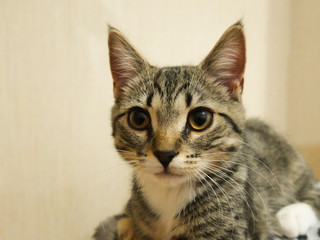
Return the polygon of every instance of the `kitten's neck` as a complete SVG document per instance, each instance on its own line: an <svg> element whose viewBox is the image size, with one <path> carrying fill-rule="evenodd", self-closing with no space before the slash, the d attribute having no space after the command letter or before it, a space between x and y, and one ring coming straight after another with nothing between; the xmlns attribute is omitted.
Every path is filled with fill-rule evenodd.
<svg viewBox="0 0 320 240"><path fill-rule="evenodd" d="M182 210L196 197L196 190L194 184L186 183L181 184L176 186L171 187L159 185L152 177L144 176L144 179L137 179L138 183L141 187L141 191L149 206L160 218L160 222L162 222L164 228L169 232L172 226L175 216Z"/></svg>

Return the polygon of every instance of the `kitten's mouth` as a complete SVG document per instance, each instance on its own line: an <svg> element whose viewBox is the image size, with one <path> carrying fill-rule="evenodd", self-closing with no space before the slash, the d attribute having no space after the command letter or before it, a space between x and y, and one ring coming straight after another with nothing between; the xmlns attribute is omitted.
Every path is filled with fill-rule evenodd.
<svg viewBox="0 0 320 240"><path fill-rule="evenodd" d="M181 174L177 174L170 172L166 170L163 171L159 173L154 174L159 177L165 178L172 177L170 178L175 177L182 177L182 176Z"/></svg>

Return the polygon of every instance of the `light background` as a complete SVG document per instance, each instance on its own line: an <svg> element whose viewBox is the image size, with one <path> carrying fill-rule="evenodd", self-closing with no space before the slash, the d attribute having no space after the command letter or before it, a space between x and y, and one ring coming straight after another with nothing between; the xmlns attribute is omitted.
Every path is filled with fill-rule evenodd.
<svg viewBox="0 0 320 240"><path fill-rule="evenodd" d="M244 102L249 116L257 116L269 122L279 131L287 136L307 157L319 178L320 140L320 82L320 0L258 0L230 0L156 1L90 0L67 1L59 0L0 0L0 7L0 240L7 240L80 240L89 239L95 226L106 216L119 212L128 198L130 175L130 170L119 158L113 148L110 125L109 111L113 101L112 86L107 53L107 24L111 24L124 32L136 47L152 64L161 65L197 64L204 58L224 31L238 19L243 18L247 39L247 67L245 77Z"/></svg>

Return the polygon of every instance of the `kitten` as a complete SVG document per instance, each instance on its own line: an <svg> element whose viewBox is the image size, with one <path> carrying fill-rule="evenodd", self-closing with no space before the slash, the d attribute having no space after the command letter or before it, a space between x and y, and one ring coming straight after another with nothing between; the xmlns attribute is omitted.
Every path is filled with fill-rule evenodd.
<svg viewBox="0 0 320 240"><path fill-rule="evenodd" d="M273 235L295 237L306 232L310 226L317 222L320 215L320 193L315 189L312 175L304 160L288 143L285 139L260 120L245 120L245 112L241 97L243 89L246 54L245 40L242 23L238 22L228 29L205 59L197 66L164 67L160 68L150 65L117 29L109 28L109 39L110 63L114 86L115 103L112 110L113 135L118 153L134 168L132 193L124 211L117 219L117 233L114 239L156 240L209 239L251 239L256 240L271 239ZM103 227L99 227L95 235L97 240L110 239L104 236Z"/></svg>

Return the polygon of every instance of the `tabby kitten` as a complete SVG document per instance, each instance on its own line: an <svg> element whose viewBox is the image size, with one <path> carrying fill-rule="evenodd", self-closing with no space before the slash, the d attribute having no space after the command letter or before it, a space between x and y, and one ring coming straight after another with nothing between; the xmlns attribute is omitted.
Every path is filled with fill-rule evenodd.
<svg viewBox="0 0 320 240"><path fill-rule="evenodd" d="M317 222L320 215L320 193L315 190L313 178L304 160L285 140L265 124L257 120L245 120L245 112L241 98L244 80L245 60L245 40L242 23L236 23L227 30L207 57L198 66L184 66L159 68L151 65L139 54L118 30L110 28L109 39L110 63L114 86L115 103L112 111L113 133L116 148L120 154L134 169L132 193L124 211L118 218L116 239L127 240L133 239L137 240L228 239L251 239L255 240L270 239L275 235L291 237L295 237L306 232L310 226ZM100 226L95 235L97 240L108 239L103 237L104 226Z"/></svg>

